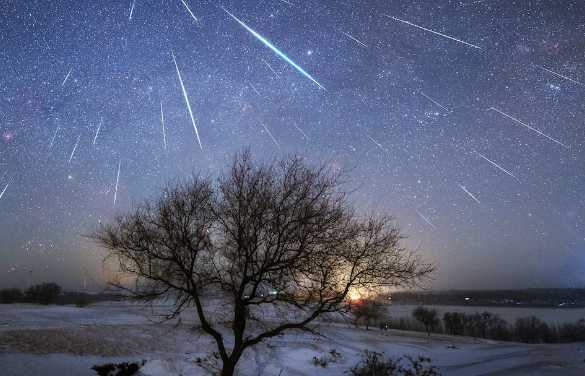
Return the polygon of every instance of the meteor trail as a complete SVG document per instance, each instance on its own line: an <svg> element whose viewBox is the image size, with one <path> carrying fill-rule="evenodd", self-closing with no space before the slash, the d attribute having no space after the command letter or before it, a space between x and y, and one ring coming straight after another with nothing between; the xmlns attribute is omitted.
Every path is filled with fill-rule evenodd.
<svg viewBox="0 0 585 376"><path fill-rule="evenodd" d="M116 206L117 196L119 180L121 167L121 160L120 158L117 173L117 175L115 187L114 199L113 201L114 207Z"/></svg>
<svg viewBox="0 0 585 376"><path fill-rule="evenodd" d="M309 140L309 138L303 130L295 124L292 125L302 134L305 139Z"/></svg>
<svg viewBox="0 0 585 376"><path fill-rule="evenodd" d="M580 82L563 75L546 68L542 66L534 65L538 68L557 76L561 78L569 81L576 84L583 86L583 83Z"/></svg>
<svg viewBox="0 0 585 376"><path fill-rule="evenodd" d="M366 138L367 136L376 146L385 151L389 151L387 149L383 147L383 146L370 136L366 134Z"/></svg>
<svg viewBox="0 0 585 376"><path fill-rule="evenodd" d="M280 77L278 73L274 70L268 62L263 59L262 60L262 61L270 70L276 77L278 79L280 79Z"/></svg>
<svg viewBox="0 0 585 376"><path fill-rule="evenodd" d="M253 84L250 83L250 86L253 90L258 96L261 96L260 92L255 88Z"/></svg>
<svg viewBox="0 0 585 376"><path fill-rule="evenodd" d="M196 134L197 140L201 149L202 150L203 150L197 127L194 118L191 107L185 87L178 67L175 57L174 53L171 50L171 53L176 69L178 77L182 90L183 94L188 110L191 120L194 129Z"/></svg>
<svg viewBox="0 0 585 376"><path fill-rule="evenodd" d="M166 151L167 147L166 136L165 125L163 107L162 102L161 100L160 105L161 122L162 128L163 142L164 148Z"/></svg>
<svg viewBox="0 0 585 376"><path fill-rule="evenodd" d="M368 47L367 45L359 40L348 33L343 31L340 32L352 40L366 48Z"/></svg>
<svg viewBox="0 0 585 376"><path fill-rule="evenodd" d="M129 20L132 20L133 11L134 9L136 0L132 0L134 1L132 2L130 11Z"/></svg>
<svg viewBox="0 0 585 376"><path fill-rule="evenodd" d="M222 7L223 10L232 18L236 21L249 32L261 42L289 64L293 67L300 73L313 82L321 89L326 90L321 84L302 68L289 58L286 54L281 51L262 36L234 15Z"/></svg>
<svg viewBox="0 0 585 376"><path fill-rule="evenodd" d="M56 138L58 132L60 128L58 125L57 127L52 138L50 143L49 150L51 150L54 144L54 142Z"/></svg>
<svg viewBox="0 0 585 376"><path fill-rule="evenodd" d="M3 190L0 193L0 199L2 198L7 189L10 184L10 183L11 182L7 183Z"/></svg>
<svg viewBox="0 0 585 376"><path fill-rule="evenodd" d="M498 164L488 158L482 154L478 152L475 153L477 154L482 158L501 171L512 177L517 180L519 180L517 177L507 170L502 167Z"/></svg>
<svg viewBox="0 0 585 376"><path fill-rule="evenodd" d="M419 216L421 218L431 227L434 229L436 229L435 225L426 217L417 210L415 210L416 212Z"/></svg>
<svg viewBox="0 0 585 376"><path fill-rule="evenodd" d="M181 0L181 1L185 7L192 18L197 22L199 22L198 18L193 14L187 3L183 0Z"/></svg>
<svg viewBox="0 0 585 376"><path fill-rule="evenodd" d="M93 140L93 145L97 144L96 143L97 138L98 138L103 121L103 117L101 117L100 120L100 122Z"/></svg>
<svg viewBox="0 0 585 376"><path fill-rule="evenodd" d="M481 204L481 203L471 192L466 189L466 187L460 184L458 184L460 188L476 202L479 204Z"/></svg>
<svg viewBox="0 0 585 376"><path fill-rule="evenodd" d="M512 116L505 113L494 107L490 107L487 111L491 110L495 111L503 116L508 118L521 125L554 142L562 146L567 149L571 149L568 146L557 140L545 134L539 130L517 119Z"/></svg>
<svg viewBox="0 0 585 376"><path fill-rule="evenodd" d="M64 86L68 79L71 73L73 68L71 68L65 77L63 81L61 86Z"/></svg>
<svg viewBox="0 0 585 376"><path fill-rule="evenodd" d="M279 149L280 149L280 145L279 144L270 131L266 126L266 125L262 123L262 125L264 129L268 134L269 136L277 147Z"/></svg>
<svg viewBox="0 0 585 376"><path fill-rule="evenodd" d="M477 49L482 49L482 48L478 46L464 41L444 34L438 32L433 30L429 29L423 27L407 21L394 17L386 15L383 16L385 16L392 19L420 29L443 37L452 40L466 45Z"/></svg>
<svg viewBox="0 0 585 376"><path fill-rule="evenodd" d="M448 112L450 112L450 110L433 99L421 91L420 94L424 97L430 101L434 104Z"/></svg>
<svg viewBox="0 0 585 376"><path fill-rule="evenodd" d="M72 160L79 143L81 135L81 133L78 137L73 149L70 155L70 157L68 163L70 164Z"/></svg>

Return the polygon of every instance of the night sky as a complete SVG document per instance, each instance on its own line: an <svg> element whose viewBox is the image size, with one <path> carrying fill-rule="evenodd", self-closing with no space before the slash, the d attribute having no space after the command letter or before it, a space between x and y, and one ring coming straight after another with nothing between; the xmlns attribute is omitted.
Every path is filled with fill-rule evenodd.
<svg viewBox="0 0 585 376"><path fill-rule="evenodd" d="M158 193L165 181L199 172L213 176L223 170L236 152L249 145L256 157L267 160L296 152L311 162L349 171L352 198L361 211L392 214L408 238L405 244L437 263L432 288L493 288L585 285L585 84L585 3L581 1L397 1L381 0L331 1L297 0L235 1L155 0L115 1L1 0L0 15L0 286L26 287L29 282L55 281L68 288L95 287L110 276L102 261L104 252L84 237L115 215ZM176 68L180 72L201 143L200 147Z"/></svg>

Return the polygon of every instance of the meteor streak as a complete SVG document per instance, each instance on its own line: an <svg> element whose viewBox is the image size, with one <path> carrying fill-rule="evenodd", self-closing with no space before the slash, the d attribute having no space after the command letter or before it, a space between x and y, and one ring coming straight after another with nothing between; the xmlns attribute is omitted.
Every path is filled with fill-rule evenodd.
<svg viewBox="0 0 585 376"><path fill-rule="evenodd" d="M80 140L81 134L78 137L73 149L70 155L70 157L68 163L70 164L72 160L78 146Z"/></svg>
<svg viewBox="0 0 585 376"><path fill-rule="evenodd" d="M359 40L348 33L343 31L340 32L352 40L366 48L368 47L367 45Z"/></svg>
<svg viewBox="0 0 585 376"><path fill-rule="evenodd" d="M266 126L266 125L262 123L262 125L264 129L272 140L277 147L279 149L280 149L280 145L279 144L270 131Z"/></svg>
<svg viewBox="0 0 585 376"><path fill-rule="evenodd" d="M563 75L546 68L542 66L535 65L536 67L552 74L566 80L579 85L583 86L583 83L580 82Z"/></svg>
<svg viewBox="0 0 585 376"><path fill-rule="evenodd" d="M417 210L415 210L419 217L423 219L431 228L436 229L435 225L426 217Z"/></svg>
<svg viewBox="0 0 585 376"><path fill-rule="evenodd" d="M309 140L309 138L305 132L299 127L295 124L292 125L302 134L305 139Z"/></svg>
<svg viewBox="0 0 585 376"><path fill-rule="evenodd" d="M165 151L167 149L166 134L165 125L163 107L162 102L161 100L160 105L161 123L162 127L163 143Z"/></svg>
<svg viewBox="0 0 585 376"><path fill-rule="evenodd" d="M258 96L261 96L260 92L256 89L254 85L250 83L250 86L253 90Z"/></svg>
<svg viewBox="0 0 585 376"><path fill-rule="evenodd" d="M309 79L317 85L320 89L327 90L321 84L302 68L289 58L286 54L281 51L262 36L234 15L222 7L223 10L232 18L236 21L256 38L280 57L293 67L300 73L304 76Z"/></svg>
<svg viewBox="0 0 585 376"><path fill-rule="evenodd" d="M115 186L114 199L113 201L114 207L116 206L117 196L119 180L121 167L121 160L120 158L117 173L116 183Z"/></svg>
<svg viewBox="0 0 585 376"><path fill-rule="evenodd" d="M96 143L97 138L98 138L103 121L103 117L101 117L100 120L100 122L93 140L93 145L97 144Z"/></svg>
<svg viewBox="0 0 585 376"><path fill-rule="evenodd" d="M197 22L199 22L198 18L193 14L187 3L183 0L181 0L181 1L185 7L192 18Z"/></svg>
<svg viewBox="0 0 585 376"><path fill-rule="evenodd" d="M194 129L196 134L197 140L201 149L202 150L203 150L197 127L194 118L193 114L186 90L179 70L175 57L174 53L171 50L171 53L176 69L178 77L182 90L183 94L188 110L191 120Z"/></svg>
<svg viewBox="0 0 585 376"><path fill-rule="evenodd" d="M56 138L57 134L60 129L60 128L58 125L57 127L52 138L50 143L49 150L52 150L52 148L54 144L54 142Z"/></svg>
<svg viewBox="0 0 585 376"><path fill-rule="evenodd" d="M5 193L7 189L10 184L10 183L11 182L7 183L3 190L0 193L0 199L2 198Z"/></svg>
<svg viewBox="0 0 585 376"><path fill-rule="evenodd" d="M73 68L71 68L65 77L63 81L61 86L64 86L68 79L71 73Z"/></svg>
<svg viewBox="0 0 585 376"><path fill-rule="evenodd" d="M481 204L481 203L470 191L466 189L466 187L460 184L458 184L460 188L476 202L479 204Z"/></svg>
<svg viewBox="0 0 585 376"><path fill-rule="evenodd" d="M263 59L262 60L262 61L276 77L278 79L280 78L279 74L274 70L268 62Z"/></svg>
<svg viewBox="0 0 585 376"><path fill-rule="evenodd" d="M490 107L487 111L492 110L500 114L505 117L506 117L523 126L552 141L562 146L567 149L571 149L568 146L557 140L545 134L539 130L517 119L512 116L505 113L494 107Z"/></svg>
<svg viewBox="0 0 585 376"><path fill-rule="evenodd" d="M477 154L482 158L501 171L514 178L517 180L519 180L517 177L507 170L505 169L501 166L488 158L482 154L478 152L475 153Z"/></svg>
<svg viewBox="0 0 585 376"><path fill-rule="evenodd" d="M132 2L130 11L129 20L132 20L133 11L134 9L136 0L132 0L134 1Z"/></svg>
<svg viewBox="0 0 585 376"><path fill-rule="evenodd" d="M424 97L430 101L434 104L448 112L450 112L450 110L433 99L421 91L420 94Z"/></svg>
<svg viewBox="0 0 585 376"><path fill-rule="evenodd" d="M373 138L370 136L366 134L366 138L367 136L376 146L385 151L389 151L385 148Z"/></svg>
<svg viewBox="0 0 585 376"><path fill-rule="evenodd" d="M385 16L392 19L406 24L417 28L437 35L463 44L477 49L482 49L482 48L478 46L464 41L453 37L448 35L443 34L439 32L429 29L423 27L407 21L394 17L386 15L383 16Z"/></svg>

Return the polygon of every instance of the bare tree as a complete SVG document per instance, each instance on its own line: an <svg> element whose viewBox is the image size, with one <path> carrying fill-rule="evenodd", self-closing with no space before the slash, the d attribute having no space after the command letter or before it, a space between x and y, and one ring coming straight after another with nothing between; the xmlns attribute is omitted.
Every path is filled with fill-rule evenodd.
<svg viewBox="0 0 585 376"><path fill-rule="evenodd" d="M287 330L311 330L310 324L322 314L334 312L347 312L349 308L348 293L355 290L370 290L413 283L432 271L432 267L400 246L401 235L388 218L362 217L354 212L346 195L339 190L339 178L324 168L312 168L295 156L270 164L255 163L247 151L236 156L230 170L216 181L200 177L166 188L159 199L146 202L128 214L117 218L112 224L102 226L93 236L119 260L121 271L135 276L135 284L130 288L139 298L148 299L172 296L175 301L174 311L168 317L175 317L189 307L195 308L202 330L214 339L223 365L222 375L233 375L238 361L246 349ZM227 326L216 318L217 307L206 296L207 292L223 298L231 316Z"/></svg>

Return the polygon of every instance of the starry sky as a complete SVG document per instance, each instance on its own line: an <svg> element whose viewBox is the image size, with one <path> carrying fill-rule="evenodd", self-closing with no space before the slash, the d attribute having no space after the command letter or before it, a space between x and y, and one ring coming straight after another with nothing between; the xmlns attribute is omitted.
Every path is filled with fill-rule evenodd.
<svg viewBox="0 0 585 376"><path fill-rule="evenodd" d="M55 281L69 288L96 288L113 273L102 261L104 252L84 237L115 215L156 194L166 181L199 172L213 177L228 165L234 153L248 146L258 158L268 160L296 152L311 162L349 171L348 185L355 205L365 212L392 214L408 239L404 243L435 262L438 268L430 284L434 288L499 288L585 285L585 84L585 3L581 1L436 1L360 0L328 1L304 0L220 1L173 0L83 1L70 0L2 0L0 12L0 286L26 287L29 282ZM194 116L191 120L185 94Z"/></svg>

